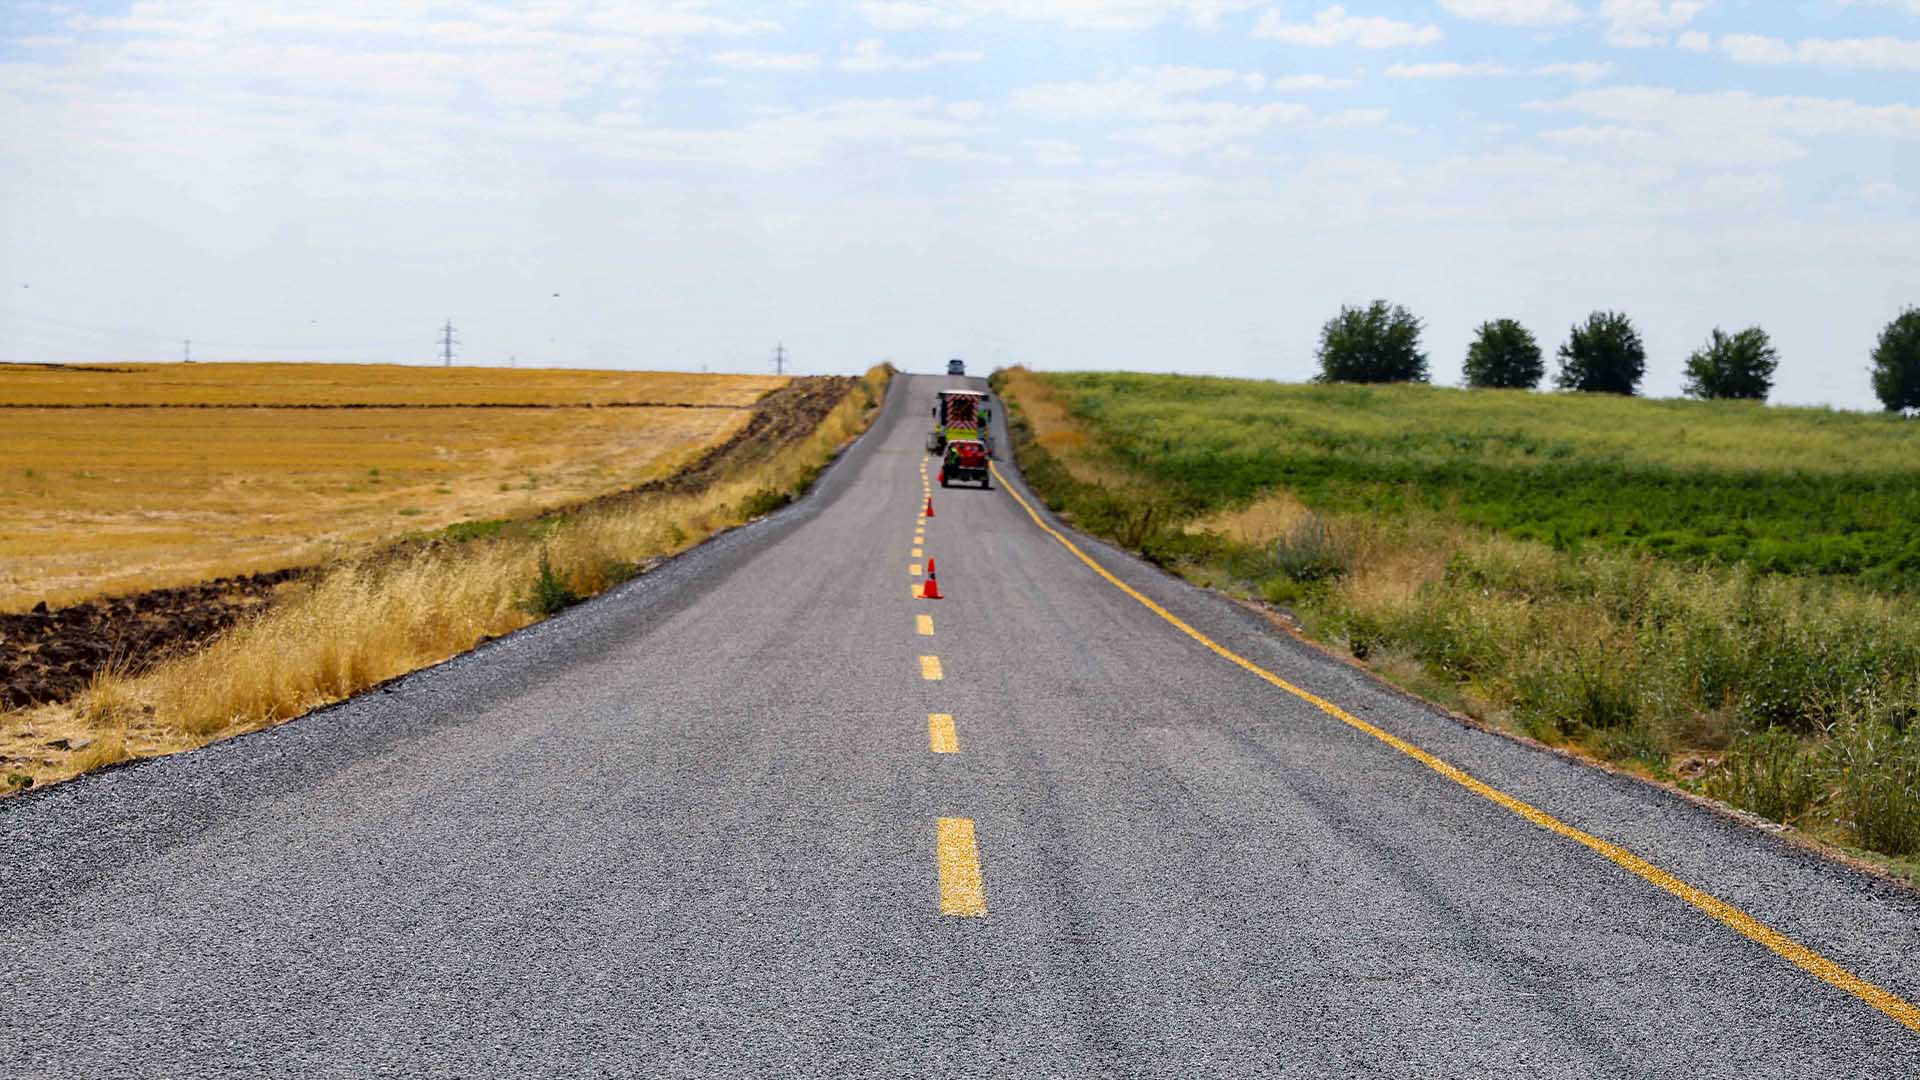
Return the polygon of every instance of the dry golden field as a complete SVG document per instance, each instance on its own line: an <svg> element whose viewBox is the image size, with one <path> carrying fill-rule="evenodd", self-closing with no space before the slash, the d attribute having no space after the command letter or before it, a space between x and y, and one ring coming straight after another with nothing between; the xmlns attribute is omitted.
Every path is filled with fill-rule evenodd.
<svg viewBox="0 0 1920 1080"><path fill-rule="evenodd" d="M772 376L702 375L679 373L292 363L209 364L142 365L0 365L0 403L62 405L134 404L141 405L422 405L426 404L565 405L629 403L707 404L745 406L788 380Z"/></svg>
<svg viewBox="0 0 1920 1080"><path fill-rule="evenodd" d="M787 381L775 377L338 365L203 364L113 368L0 368L0 613L198 581L226 575L321 562L389 538L469 519L519 516L667 476L733 434L748 419L751 402ZM563 407L641 401L706 407ZM335 406L249 409L235 404Z"/></svg>
<svg viewBox="0 0 1920 1080"><path fill-rule="evenodd" d="M537 526L524 525L455 544L398 548L373 558L337 562L205 646L137 671L112 668L97 673L88 688L69 700L0 712L0 797L129 759L170 754L277 723L469 649L481 640L526 626L551 612L536 600L540 580L549 578L568 600L586 597L804 492L818 473L868 424L893 372L883 364L859 380L813 380L785 404L790 424L754 437L770 440L745 460L726 464L690 490L659 490L576 509ZM553 424L575 417L637 410L550 409ZM733 409L645 410L728 417ZM485 410L489 426L516 410ZM654 458L653 471L665 471L664 458ZM461 410L416 410L451 415Z"/></svg>

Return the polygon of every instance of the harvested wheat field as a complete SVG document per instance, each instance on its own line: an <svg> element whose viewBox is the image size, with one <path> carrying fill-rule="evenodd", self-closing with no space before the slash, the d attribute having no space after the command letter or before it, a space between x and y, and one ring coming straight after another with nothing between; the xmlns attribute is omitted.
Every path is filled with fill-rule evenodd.
<svg viewBox="0 0 1920 1080"><path fill-rule="evenodd" d="M1 406L0 458L8 474L0 482L0 557L14 607L53 595L54 569L84 602L0 616L0 796L135 757L161 756L282 721L518 629L790 500L866 425L892 371L878 367L862 379L500 372L421 371L421 390L409 400L402 368L376 368L359 400L335 391L361 370L247 366L269 406L194 401L202 371L37 368ZM97 404L52 400L58 377L101 380ZM97 596L110 579L124 596ZM290 570L242 574L274 564Z"/></svg>
<svg viewBox="0 0 1920 1080"><path fill-rule="evenodd" d="M467 520L522 516L668 476L739 430L755 400L787 381L774 377L299 364L0 367L0 612L10 612L327 561L377 541Z"/></svg>

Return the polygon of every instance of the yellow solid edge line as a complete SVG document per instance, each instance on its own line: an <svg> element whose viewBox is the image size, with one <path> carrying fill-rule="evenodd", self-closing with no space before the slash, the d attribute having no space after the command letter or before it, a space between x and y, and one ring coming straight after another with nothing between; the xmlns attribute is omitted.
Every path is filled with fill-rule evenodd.
<svg viewBox="0 0 1920 1080"><path fill-rule="evenodd" d="M919 658L921 672L924 680L933 681L942 680L944 676L941 662L937 656L923 656Z"/></svg>
<svg viewBox="0 0 1920 1080"><path fill-rule="evenodd" d="M996 466L989 465L1004 490L1014 498L1042 530L1053 537L1099 576L1214 653L1272 685L1410 757L1448 779L1541 827L1575 842L1684 901L1733 930L1763 946L1830 985L1847 992L1916 1032L1920 1032L1920 1008L1882 987L1862 979L1820 953L1801 944L1724 901L1710 895L1620 847L1566 823L1475 778L1447 762L1351 714L1331 702L1290 683L1219 644L1113 575L1040 517L1032 506L1008 485Z"/></svg>
<svg viewBox="0 0 1920 1080"><path fill-rule="evenodd" d="M933 620L931 614L919 614L915 617L917 633L923 636L932 636L934 632Z"/></svg>
<svg viewBox="0 0 1920 1080"><path fill-rule="evenodd" d="M928 716L928 730L929 744L931 752L941 754L952 754L958 752L957 736L952 715L935 713Z"/></svg>
<svg viewBox="0 0 1920 1080"><path fill-rule="evenodd" d="M978 917L988 915L979 861L974 823L971 819L943 818L938 820L937 835L937 855L940 883L940 910L943 915Z"/></svg>

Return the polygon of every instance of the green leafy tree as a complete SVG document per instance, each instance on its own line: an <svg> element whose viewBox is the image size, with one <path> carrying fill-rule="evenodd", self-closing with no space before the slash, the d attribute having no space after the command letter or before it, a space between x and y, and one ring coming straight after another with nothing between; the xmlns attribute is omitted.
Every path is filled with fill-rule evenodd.
<svg viewBox="0 0 1920 1080"><path fill-rule="evenodd" d="M1545 372L1543 356L1534 335L1513 319L1500 319L1484 323L1478 328L1475 339L1468 347L1464 374L1468 385L1476 388L1506 388L1531 389L1537 386Z"/></svg>
<svg viewBox="0 0 1920 1080"><path fill-rule="evenodd" d="M1872 356L1872 380L1876 394L1888 411L1901 412L1920 409L1920 308L1907 308L1884 328Z"/></svg>
<svg viewBox="0 0 1920 1080"><path fill-rule="evenodd" d="M1556 382L1562 390L1634 395L1645 370L1645 350L1638 332L1624 313L1595 311L1583 324L1573 326L1569 339L1557 350L1561 366Z"/></svg>
<svg viewBox="0 0 1920 1080"><path fill-rule="evenodd" d="M1428 358L1420 349L1421 322L1402 307L1378 299L1364 308L1343 305L1339 314L1323 326L1318 354L1321 370L1317 381L1367 383L1428 381Z"/></svg>
<svg viewBox="0 0 1920 1080"><path fill-rule="evenodd" d="M1687 362L1685 394L1702 399L1729 399L1764 400L1769 393L1778 364L1778 354L1767 334L1757 326L1730 335L1715 327L1706 345L1692 353Z"/></svg>

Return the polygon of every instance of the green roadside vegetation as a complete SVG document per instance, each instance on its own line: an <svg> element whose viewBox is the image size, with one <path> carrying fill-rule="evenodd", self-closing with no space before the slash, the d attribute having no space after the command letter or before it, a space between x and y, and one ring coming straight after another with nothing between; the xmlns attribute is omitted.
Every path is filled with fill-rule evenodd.
<svg viewBox="0 0 1920 1080"><path fill-rule="evenodd" d="M1920 425L1895 417L1717 401L1655 401L1606 395L1454 390L1424 386L1289 385L1213 378L1105 373L1048 374L996 372L1022 469L1041 497L1075 524L1202 584L1288 608L1310 636L1345 649L1390 680L1484 721L1687 787L1862 853L1912 878L1920 864L1920 530Z"/></svg>

